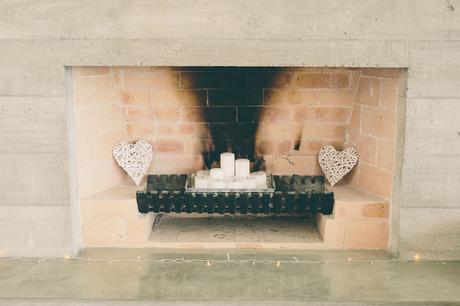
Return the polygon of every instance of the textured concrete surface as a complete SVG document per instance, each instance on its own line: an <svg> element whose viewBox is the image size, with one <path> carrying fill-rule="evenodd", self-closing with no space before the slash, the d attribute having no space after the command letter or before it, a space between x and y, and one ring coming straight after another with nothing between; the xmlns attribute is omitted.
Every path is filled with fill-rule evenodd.
<svg viewBox="0 0 460 306"><path fill-rule="evenodd" d="M151 251L139 249L122 250L92 249L83 251L78 259L41 260L35 259L0 260L0 299L5 305L12 301L19 303L45 301L50 304L60 302L85 302L97 304L105 301L134 303L134 301L147 301L201 304L206 302L231 305L261 303L290 305L302 302L314 302L323 305L332 305L338 302L349 302L354 305L384 304L435 305L439 303L460 303L460 262L405 262L397 261L383 251L345 251L333 252L329 251L289 252L217 251L209 252L197 251L188 253Z"/></svg>
<svg viewBox="0 0 460 306"><path fill-rule="evenodd" d="M392 207L391 240L392 250L407 258L418 252L437 259L460 259L460 202L457 197L460 181L459 120L451 120L459 117L460 89L460 1L371 0L367 1L274 1L268 4L257 1L196 1L192 3L163 1L46 1L17 0L0 2L0 141L4 144L0 148L0 252L15 256L59 256L74 252L79 243L76 208L71 199L77 198L68 143L72 129L65 111L66 99L65 65L262 65L408 67L407 111L408 125L407 132L399 147L404 161Z"/></svg>

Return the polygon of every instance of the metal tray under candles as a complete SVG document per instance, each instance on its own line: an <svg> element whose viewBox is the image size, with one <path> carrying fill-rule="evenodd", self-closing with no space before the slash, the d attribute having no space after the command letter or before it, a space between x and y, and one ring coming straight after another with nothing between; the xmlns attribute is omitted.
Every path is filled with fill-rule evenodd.
<svg viewBox="0 0 460 306"><path fill-rule="evenodd" d="M202 188L194 188L195 182L194 183L196 172L192 174L188 175L186 182L185 190L186 192L197 193L251 193L273 193L275 190L275 182L272 175L267 175L266 180L267 178L267 188L245 189L228 189L224 188L220 189Z"/></svg>

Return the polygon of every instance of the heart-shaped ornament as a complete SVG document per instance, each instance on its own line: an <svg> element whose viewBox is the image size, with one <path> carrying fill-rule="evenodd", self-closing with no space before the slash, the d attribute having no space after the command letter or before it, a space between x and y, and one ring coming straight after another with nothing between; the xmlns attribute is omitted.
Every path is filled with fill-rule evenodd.
<svg viewBox="0 0 460 306"><path fill-rule="evenodd" d="M333 186L349 172L351 171L356 164L358 160L358 154L357 150L353 147L346 147L343 151L339 152L331 145L327 145L320 150L318 156L318 160L321 168L325 176L332 186Z"/></svg>
<svg viewBox="0 0 460 306"><path fill-rule="evenodd" d="M140 140L135 143L128 143L124 141L117 142L113 147L112 152L114 158L120 167L121 166L138 186L148 169L151 162L153 156L152 147L149 143L143 140Z"/></svg>

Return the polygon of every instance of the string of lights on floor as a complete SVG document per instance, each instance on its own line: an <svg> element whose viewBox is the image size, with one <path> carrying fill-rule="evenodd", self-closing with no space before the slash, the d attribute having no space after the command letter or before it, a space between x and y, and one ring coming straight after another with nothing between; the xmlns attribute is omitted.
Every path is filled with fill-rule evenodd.
<svg viewBox="0 0 460 306"><path fill-rule="evenodd" d="M57 262L73 261L88 262L97 262L110 264L117 263L202 263L207 266L211 266L215 264L227 263L246 264L250 264L254 265L259 264L271 264L277 267L281 267L282 264L320 264L352 262L355 263L366 263L370 264L394 262L408 262L394 258L390 259L372 260L354 259L350 257L344 259L328 260L310 260L300 259L294 256L289 259L253 259L249 258L245 259L232 259L229 253L227 253L227 259L186 259L185 257L167 258L152 259L139 256L135 259L124 259L104 258L100 257L96 258L88 257L74 257L67 255L62 258L29 258L7 257L0 258L0 261L32 261L40 263L43 262ZM416 254L411 261L414 262L432 262L429 260L422 260L420 255ZM446 263L441 260L442 265Z"/></svg>

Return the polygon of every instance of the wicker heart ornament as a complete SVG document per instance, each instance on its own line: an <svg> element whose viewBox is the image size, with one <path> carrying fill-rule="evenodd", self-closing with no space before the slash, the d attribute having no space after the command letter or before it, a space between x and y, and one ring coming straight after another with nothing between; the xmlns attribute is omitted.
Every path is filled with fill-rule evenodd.
<svg viewBox="0 0 460 306"><path fill-rule="evenodd" d="M331 145L327 145L320 150L318 156L319 163L322 170L325 176L332 186L333 186L349 172L356 164L358 160L358 154L357 150L353 147L348 147L343 150L339 152Z"/></svg>
<svg viewBox="0 0 460 306"><path fill-rule="evenodd" d="M117 142L113 147L112 152L114 158L120 167L121 166L138 186L148 169L151 162L153 156L152 147L149 143L143 140L141 140L134 143L128 143L124 141Z"/></svg>

